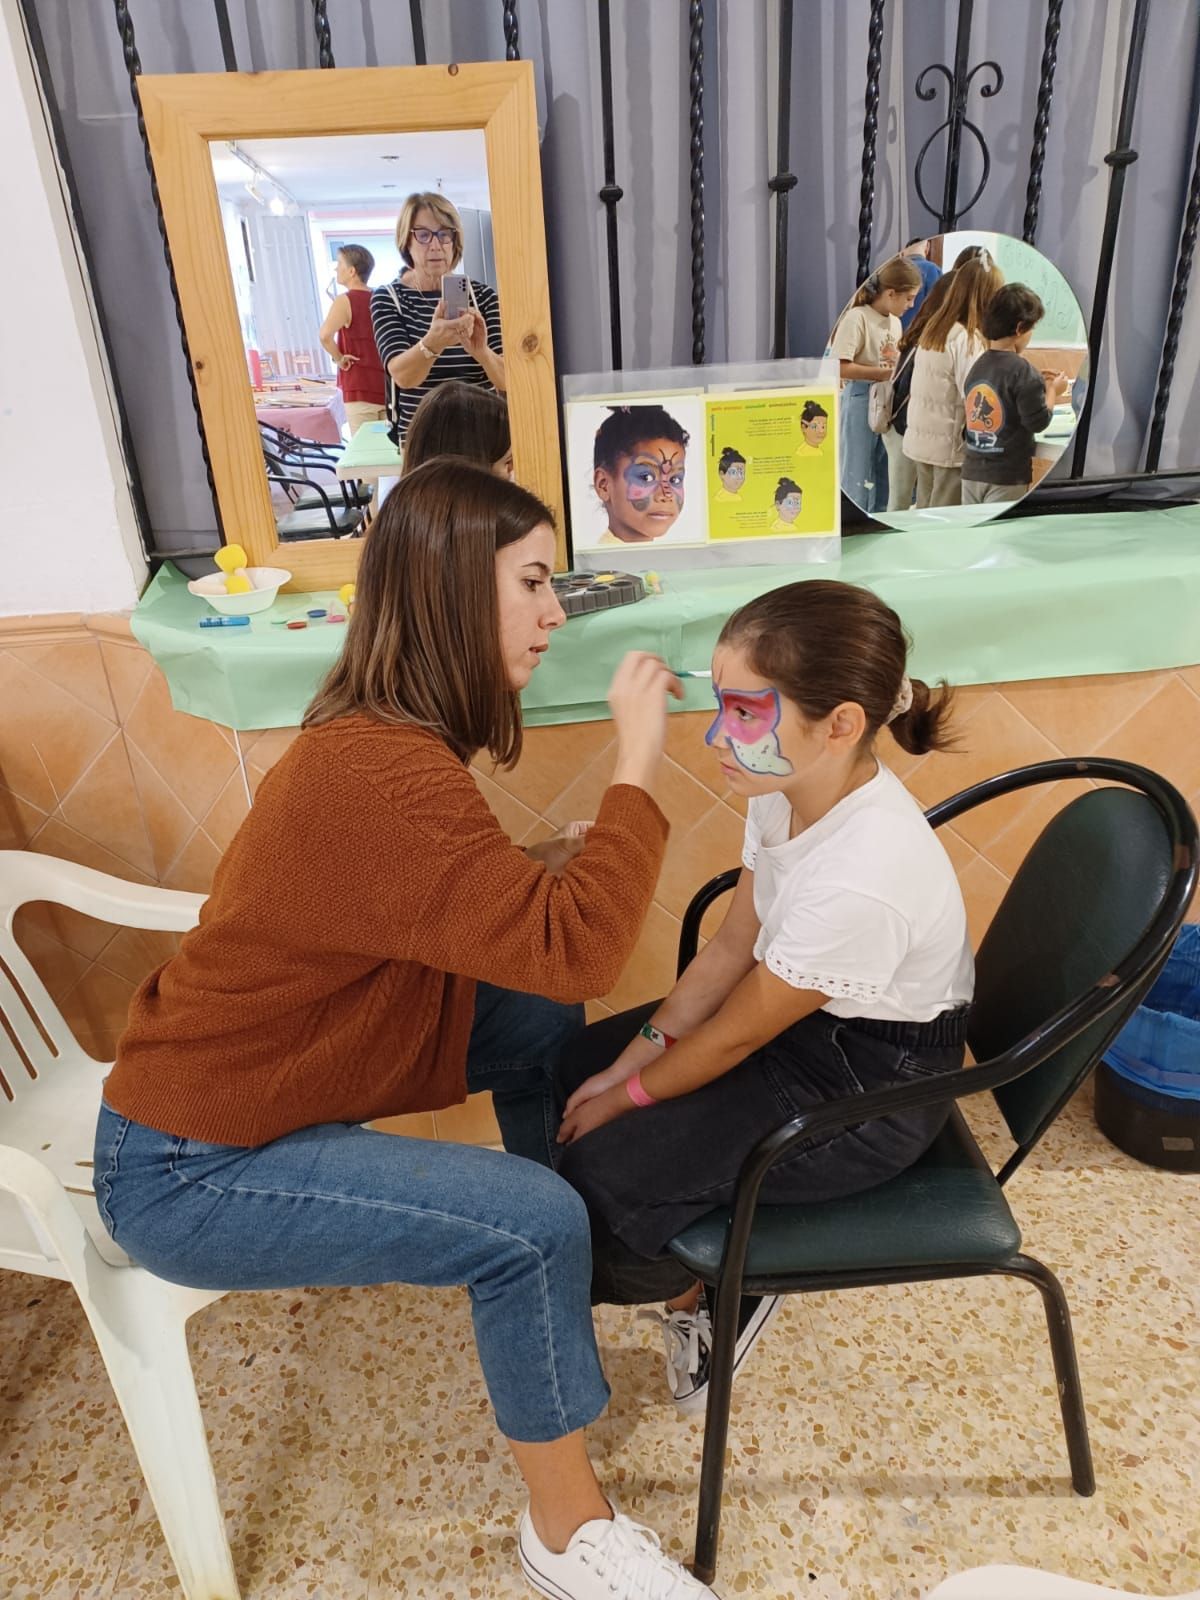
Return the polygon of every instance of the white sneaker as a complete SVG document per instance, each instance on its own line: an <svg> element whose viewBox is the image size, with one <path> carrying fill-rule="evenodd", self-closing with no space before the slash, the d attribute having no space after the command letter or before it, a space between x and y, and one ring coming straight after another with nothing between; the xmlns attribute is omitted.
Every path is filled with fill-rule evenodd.
<svg viewBox="0 0 1200 1600"><path fill-rule="evenodd" d="M707 1308L702 1298L695 1312L660 1313L652 1309L638 1312L639 1320L653 1320L661 1325L666 1355L668 1383L678 1410L687 1416L701 1412L706 1408L711 1359L712 1331ZM746 1326L739 1335L735 1349L734 1368L735 1379L748 1355L782 1305L783 1296L766 1296L760 1300Z"/></svg>
<svg viewBox="0 0 1200 1600"><path fill-rule="evenodd" d="M539 1593L553 1600L652 1600L719 1600L714 1591L702 1584L662 1552L657 1535L617 1513L612 1520L592 1520L580 1526L561 1555L548 1550L539 1539L527 1510L521 1518L519 1533L520 1560L526 1578Z"/></svg>

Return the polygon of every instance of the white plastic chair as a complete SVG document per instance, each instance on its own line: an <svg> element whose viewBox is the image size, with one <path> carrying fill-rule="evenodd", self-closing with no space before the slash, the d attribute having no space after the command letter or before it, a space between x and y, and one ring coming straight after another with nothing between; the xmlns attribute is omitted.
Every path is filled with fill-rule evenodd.
<svg viewBox="0 0 1200 1600"><path fill-rule="evenodd" d="M930 1593L926 1600L1150 1600L1140 1592L1118 1589L1011 1565L993 1565L958 1574L945 1580ZM1176 1600L1200 1600L1200 1590L1193 1590L1189 1594L1179 1596Z"/></svg>
<svg viewBox="0 0 1200 1600"><path fill-rule="evenodd" d="M96 1210L91 1174L95 1124L107 1068L82 1051L13 934L14 915L23 904L46 900L117 925L180 932L195 926L204 897L129 883L76 864L28 852L0 851L0 1200L0 1267L70 1281L90 1323L125 1420L186 1600L240 1600L187 1346L185 1326L189 1316L221 1295L169 1284L132 1263L109 1237Z"/></svg>

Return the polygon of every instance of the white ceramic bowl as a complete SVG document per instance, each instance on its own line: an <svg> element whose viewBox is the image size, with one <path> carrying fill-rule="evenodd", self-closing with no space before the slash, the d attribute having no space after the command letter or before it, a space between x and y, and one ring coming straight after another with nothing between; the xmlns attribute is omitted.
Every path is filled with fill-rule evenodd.
<svg viewBox="0 0 1200 1600"><path fill-rule="evenodd" d="M246 576L254 587L251 591L231 595L225 592L225 574L220 572L190 581L187 586L190 593L204 599L217 612L227 615L252 615L266 610L272 605L280 587L292 577L289 571L272 567L246 567Z"/></svg>

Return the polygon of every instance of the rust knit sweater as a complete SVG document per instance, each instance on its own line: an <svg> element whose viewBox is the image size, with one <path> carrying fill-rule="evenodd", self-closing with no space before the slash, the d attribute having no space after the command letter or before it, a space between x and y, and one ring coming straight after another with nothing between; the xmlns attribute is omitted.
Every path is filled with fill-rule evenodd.
<svg viewBox="0 0 1200 1600"><path fill-rule="evenodd" d="M198 928L185 935L179 953L145 980L135 995L104 1097L116 1112L172 1135L248 1147L314 1124L441 1108L465 1099L465 1057L473 1016L474 979L571 1003L605 993L614 985L636 942L661 864L668 824L644 790L626 786L609 788L583 850L557 878L507 838L466 769L441 740L425 730L349 717L303 732L264 780L255 803L218 867Z"/></svg>

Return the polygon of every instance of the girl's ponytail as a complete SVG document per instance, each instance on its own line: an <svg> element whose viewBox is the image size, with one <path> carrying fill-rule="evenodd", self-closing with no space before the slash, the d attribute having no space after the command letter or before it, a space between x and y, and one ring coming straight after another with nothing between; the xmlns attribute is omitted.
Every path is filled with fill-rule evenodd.
<svg viewBox="0 0 1200 1600"><path fill-rule="evenodd" d="M897 703L897 709L886 724L898 744L910 754L919 756L937 750L952 749L957 741L948 727L953 708L953 692L944 680L937 686L936 695L924 681L905 677Z"/></svg>

